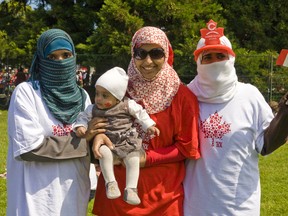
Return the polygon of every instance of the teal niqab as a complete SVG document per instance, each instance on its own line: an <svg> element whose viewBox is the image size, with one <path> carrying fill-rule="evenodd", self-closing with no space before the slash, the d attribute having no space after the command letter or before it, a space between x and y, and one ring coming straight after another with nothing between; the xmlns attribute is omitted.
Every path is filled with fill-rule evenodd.
<svg viewBox="0 0 288 216"><path fill-rule="evenodd" d="M30 77L29 81L31 81L34 89L38 89L39 88L37 80L39 81L40 89L43 100L54 117L64 124L71 124L75 121L77 116L85 107L86 95L83 89L78 86L76 82L76 57L74 45L72 40L68 34L62 30L58 29L50 29L42 34L38 40L37 45L37 51L34 56L30 70ZM56 47L58 43L53 43L53 41L60 39L69 42L71 46L67 46L67 50L71 50L74 56L63 60L52 60L47 58L47 54L53 51L65 48L66 47ZM45 50L48 46L49 51Z"/></svg>

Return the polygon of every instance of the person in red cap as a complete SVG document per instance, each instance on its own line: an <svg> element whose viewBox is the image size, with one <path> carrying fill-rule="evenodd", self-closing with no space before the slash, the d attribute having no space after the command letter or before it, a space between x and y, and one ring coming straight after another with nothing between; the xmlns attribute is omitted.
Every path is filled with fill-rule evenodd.
<svg viewBox="0 0 288 216"><path fill-rule="evenodd" d="M279 111L275 118L270 107L260 92L255 86L238 81L234 65L235 55L230 42L224 35L224 28L217 28L217 22L210 20L207 24L207 29L201 29L201 38L194 53L197 64L197 76L188 84L188 88L198 97L200 109L200 124L199 131L201 156L199 160L188 160L186 166L186 174L184 182L185 197L184 202L184 216L238 215L253 216L260 215L260 181L258 165L259 154L264 155L269 154L286 142L288 131L287 123L288 119L287 93L282 99L279 105Z"/></svg>

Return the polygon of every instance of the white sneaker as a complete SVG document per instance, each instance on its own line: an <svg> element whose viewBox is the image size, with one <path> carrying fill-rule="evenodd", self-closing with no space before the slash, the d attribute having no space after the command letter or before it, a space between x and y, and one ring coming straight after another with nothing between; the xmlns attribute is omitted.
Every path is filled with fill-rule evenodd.
<svg viewBox="0 0 288 216"><path fill-rule="evenodd" d="M111 199L115 199L121 196L121 193L118 187L118 185L116 181L111 181L113 182L108 182L106 185L106 194L107 198Z"/></svg>
<svg viewBox="0 0 288 216"><path fill-rule="evenodd" d="M138 196L137 188L126 188L124 191L124 198L123 196L124 201L128 203L129 204L133 205L137 205L141 203L140 198Z"/></svg>

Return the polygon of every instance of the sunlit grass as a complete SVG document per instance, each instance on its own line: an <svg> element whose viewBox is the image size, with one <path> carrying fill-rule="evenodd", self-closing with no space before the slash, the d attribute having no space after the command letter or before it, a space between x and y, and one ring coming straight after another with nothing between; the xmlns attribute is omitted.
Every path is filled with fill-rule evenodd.
<svg viewBox="0 0 288 216"><path fill-rule="evenodd" d="M0 155L0 174L3 174L6 170L6 158L8 146L7 126L7 111L5 110L0 110ZM6 202L7 204L6 197L6 179L0 178L0 215L6 215Z"/></svg>
<svg viewBox="0 0 288 216"><path fill-rule="evenodd" d="M262 190L261 205L261 216L284 216L288 215L288 181L288 143L283 146L272 154L268 156L264 157L260 157L260 173Z"/></svg>

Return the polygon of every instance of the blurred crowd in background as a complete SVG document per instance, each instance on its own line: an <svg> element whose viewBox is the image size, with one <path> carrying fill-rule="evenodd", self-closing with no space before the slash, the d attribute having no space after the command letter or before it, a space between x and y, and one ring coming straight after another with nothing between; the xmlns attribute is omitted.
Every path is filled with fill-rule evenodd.
<svg viewBox="0 0 288 216"><path fill-rule="evenodd" d="M22 82L26 81L29 77L29 69L27 68L21 67L17 68L5 67L1 69L0 70L0 108L4 109L8 109L10 100L10 97L15 87ZM96 71L94 67L86 67L78 65L77 71L75 75L77 84L82 87L88 92L92 102L93 100L94 102L94 85L97 79L97 76Z"/></svg>

